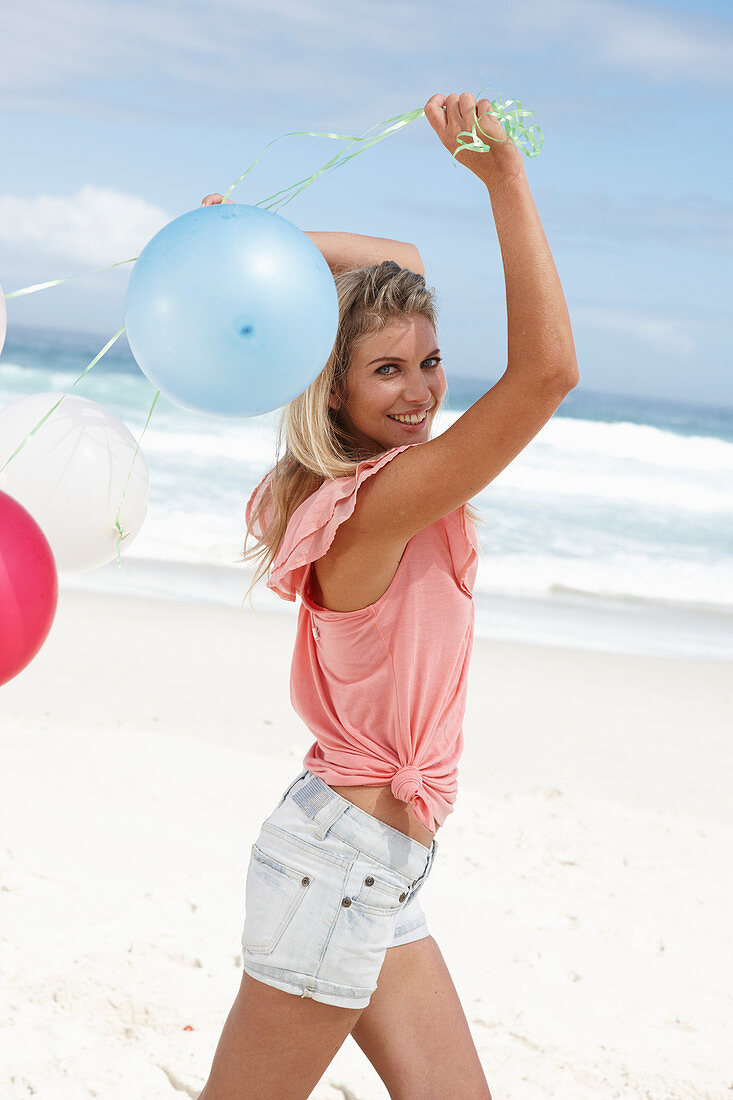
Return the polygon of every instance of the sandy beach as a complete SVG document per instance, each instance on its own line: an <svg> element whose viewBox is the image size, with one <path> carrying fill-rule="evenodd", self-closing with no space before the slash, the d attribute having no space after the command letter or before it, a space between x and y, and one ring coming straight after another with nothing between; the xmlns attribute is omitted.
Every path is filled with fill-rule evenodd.
<svg viewBox="0 0 733 1100"><path fill-rule="evenodd" d="M290 706L288 684L295 618L286 614L62 589L53 630L35 661L1 690L0 1077L8 1100L125 1100L198 1096L241 975L239 948L248 852L262 821L296 773L312 738ZM733 663L724 661L629 655L475 638L456 809L438 834L439 854L421 901L462 1000L495 1100L646 1098L650 1100L718 1100L733 1090L733 960L730 785ZM312 1095L317 1100L385 1100L387 1091L354 1041L348 1038Z"/></svg>

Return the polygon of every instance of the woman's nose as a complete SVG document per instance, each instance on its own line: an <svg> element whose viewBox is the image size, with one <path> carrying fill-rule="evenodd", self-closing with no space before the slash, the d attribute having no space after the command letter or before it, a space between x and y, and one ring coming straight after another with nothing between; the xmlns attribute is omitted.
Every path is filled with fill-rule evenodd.
<svg viewBox="0 0 733 1100"><path fill-rule="evenodd" d="M406 402L415 403L426 403L432 394L426 378L423 375L407 379L403 388L403 397Z"/></svg>

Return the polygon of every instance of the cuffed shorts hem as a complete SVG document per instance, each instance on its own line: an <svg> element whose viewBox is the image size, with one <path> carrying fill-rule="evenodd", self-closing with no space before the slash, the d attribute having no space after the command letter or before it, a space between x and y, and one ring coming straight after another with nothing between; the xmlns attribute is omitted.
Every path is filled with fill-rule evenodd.
<svg viewBox="0 0 733 1100"><path fill-rule="evenodd" d="M243 969L253 978L286 992L334 1006L355 1009L366 1008L375 989L364 989L340 986L304 974L302 975L277 968L245 963Z"/></svg>

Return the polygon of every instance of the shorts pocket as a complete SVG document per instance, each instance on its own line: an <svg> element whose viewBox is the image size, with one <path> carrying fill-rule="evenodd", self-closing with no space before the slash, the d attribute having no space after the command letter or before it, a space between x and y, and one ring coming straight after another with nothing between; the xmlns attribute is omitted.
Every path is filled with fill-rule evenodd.
<svg viewBox="0 0 733 1100"><path fill-rule="evenodd" d="M312 880L310 876L285 864L274 856L265 852L255 843L252 847L245 888L245 920L242 935L242 945L250 953L269 954L274 950L304 899Z"/></svg>
<svg viewBox="0 0 733 1100"><path fill-rule="evenodd" d="M371 993L375 990L387 950L393 944L395 927L400 915L401 906L390 910L371 906L347 898L349 905L342 904L322 962L317 975L335 983L361 990L367 990Z"/></svg>
<svg viewBox="0 0 733 1100"><path fill-rule="evenodd" d="M396 913L401 910L405 902L410 883L388 871L383 865L376 863L363 876L359 890L352 898L353 903L371 913L385 912L390 913Z"/></svg>

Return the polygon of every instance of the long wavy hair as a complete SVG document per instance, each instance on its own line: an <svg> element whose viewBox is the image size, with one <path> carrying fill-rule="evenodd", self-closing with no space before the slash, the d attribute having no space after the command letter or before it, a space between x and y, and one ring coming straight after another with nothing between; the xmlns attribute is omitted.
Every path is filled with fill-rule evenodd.
<svg viewBox="0 0 733 1100"><path fill-rule="evenodd" d="M422 315L437 330L437 306L434 288L427 288L424 276L401 267L395 261L385 261L377 265L355 268L334 275L339 307L339 320L336 339L326 365L315 380L305 391L282 408L277 433L275 463L261 483L247 510L246 528L241 562L259 559L259 565L243 599L247 599L257 582L267 573L276 555L290 518L299 505L327 480L352 475L356 470L358 462L384 453L384 447L365 453L342 425L338 411L330 408L329 399L332 391L344 397L347 393L347 380L352 354L361 341L380 330L387 324L411 315ZM467 518L476 524L485 522L474 507L466 505ZM247 542L251 536L256 544L248 549Z"/></svg>

